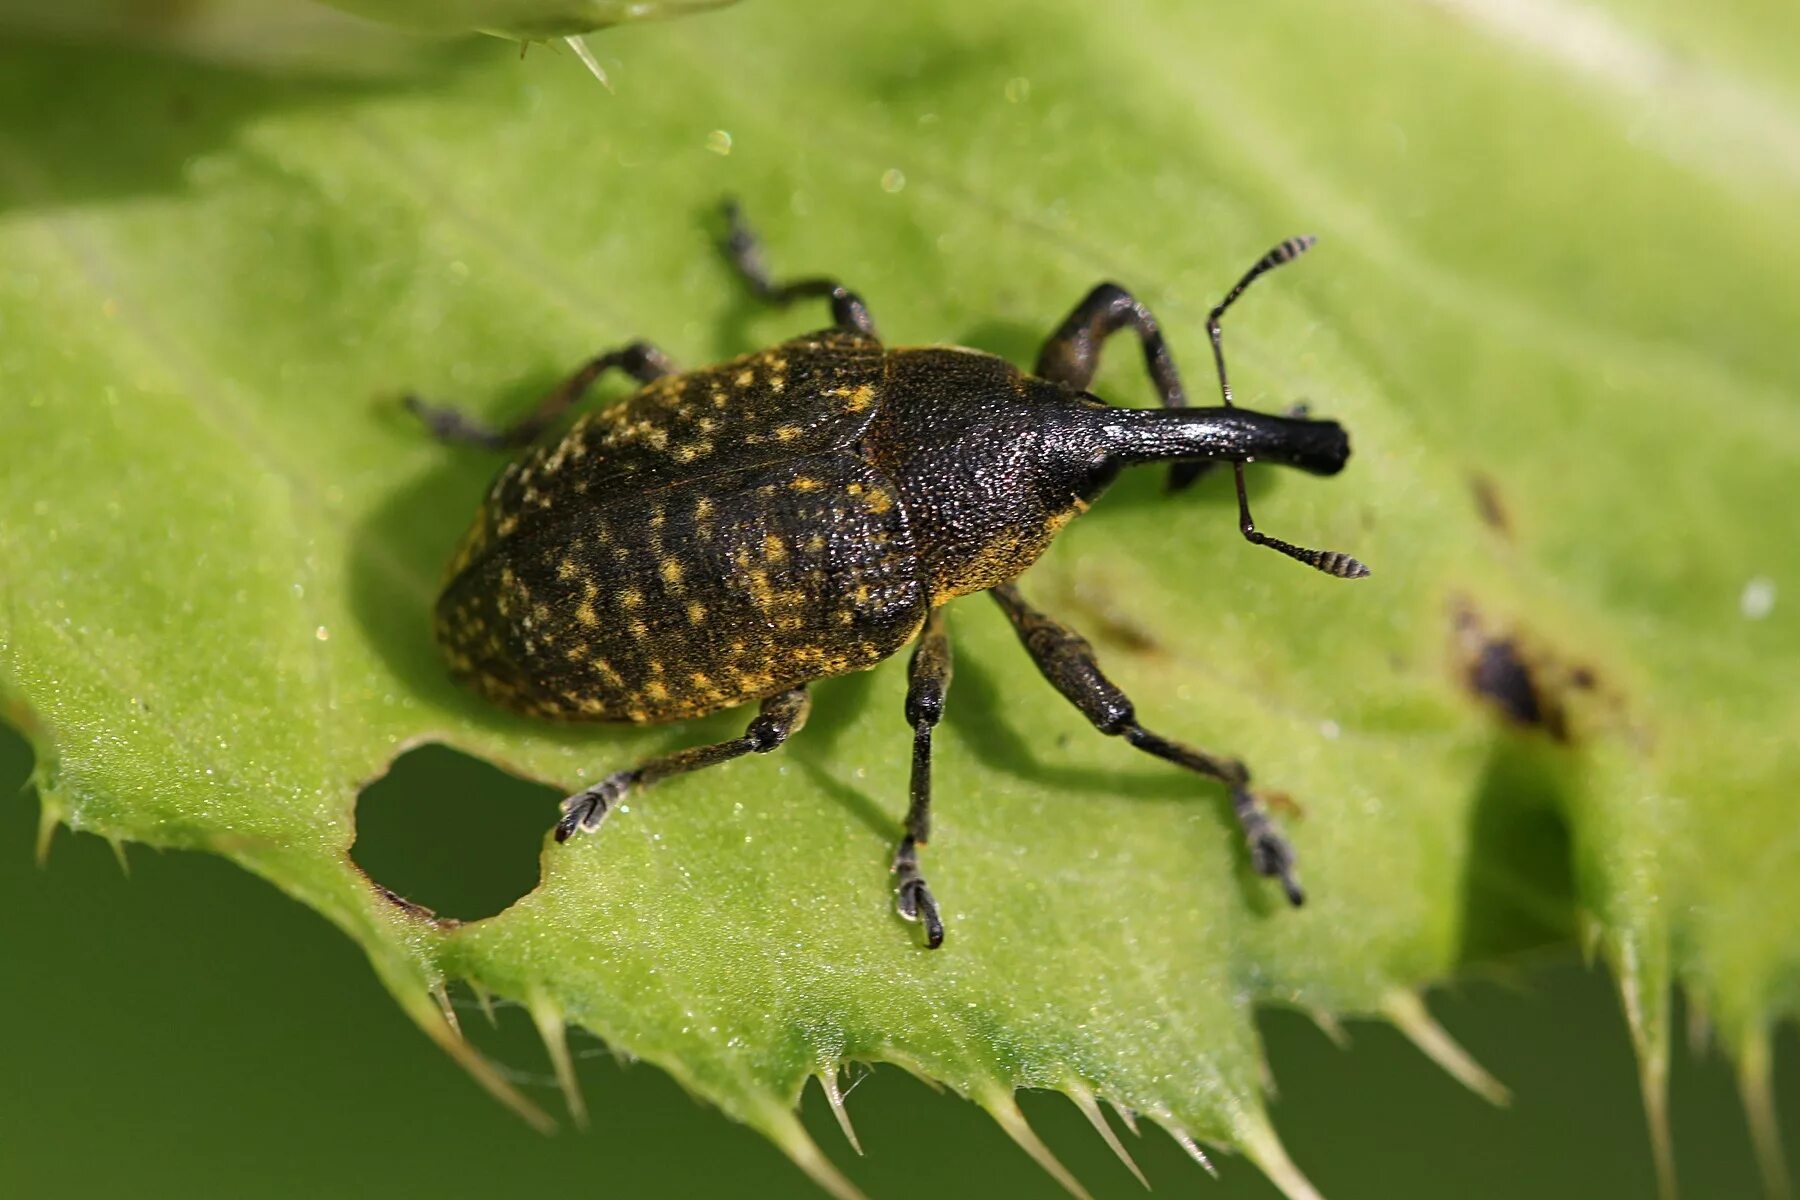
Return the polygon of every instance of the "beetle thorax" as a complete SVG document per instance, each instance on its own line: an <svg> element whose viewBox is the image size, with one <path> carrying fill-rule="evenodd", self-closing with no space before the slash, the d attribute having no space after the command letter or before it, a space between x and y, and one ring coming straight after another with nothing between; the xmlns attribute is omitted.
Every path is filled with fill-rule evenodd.
<svg viewBox="0 0 1800 1200"><path fill-rule="evenodd" d="M1115 472L1103 456L1095 422L1086 418L1094 404L1063 387L1026 376L998 357L952 348L897 350L889 354L881 408L867 435L867 451L899 488L934 604L1000 584L1019 575L1046 549L1058 531L1109 484Z"/></svg>

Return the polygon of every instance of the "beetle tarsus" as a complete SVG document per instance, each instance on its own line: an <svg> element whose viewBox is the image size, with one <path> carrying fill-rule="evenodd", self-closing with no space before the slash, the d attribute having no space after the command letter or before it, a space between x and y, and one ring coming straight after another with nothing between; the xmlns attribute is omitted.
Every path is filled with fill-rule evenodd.
<svg viewBox="0 0 1800 1200"><path fill-rule="evenodd" d="M925 928L927 948L934 949L940 947L944 938L944 928L935 899L919 870L917 856L918 843L910 835L903 838L891 867L898 880L896 888L896 911L901 918L910 922L922 922Z"/></svg>
<svg viewBox="0 0 1800 1200"><path fill-rule="evenodd" d="M1276 828L1253 792L1240 783L1231 789L1234 812L1244 833L1253 869L1263 877L1278 878L1290 904L1298 908L1305 903L1305 894L1294 872L1295 856L1292 847Z"/></svg>
<svg viewBox="0 0 1800 1200"><path fill-rule="evenodd" d="M401 400L402 406L420 421L435 440L452 444L473 445L488 449L504 449L507 444L499 431L451 406L430 403L416 394L407 394Z"/></svg>
<svg viewBox="0 0 1800 1200"><path fill-rule="evenodd" d="M554 837L558 843L565 842L577 832L595 832L613 807L624 795L636 779L636 771L621 771L612 774L595 786L570 796L562 802L563 816L555 828Z"/></svg>

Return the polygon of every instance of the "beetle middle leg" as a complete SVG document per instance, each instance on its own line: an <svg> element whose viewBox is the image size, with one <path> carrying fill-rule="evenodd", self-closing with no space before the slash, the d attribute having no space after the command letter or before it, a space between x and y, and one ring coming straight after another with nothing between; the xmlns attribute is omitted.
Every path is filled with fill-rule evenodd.
<svg viewBox="0 0 1800 1200"><path fill-rule="evenodd" d="M1238 759L1221 757L1156 735L1138 723L1132 701L1100 670L1092 646L1080 635L1029 605L1010 582L991 589L1042 674L1103 734L1120 737L1138 749L1224 783L1231 796L1234 814L1245 836L1254 869L1263 876L1278 877L1290 902L1298 907L1305 899L1294 872L1294 854L1249 787L1249 770Z"/></svg>
<svg viewBox="0 0 1800 1200"><path fill-rule="evenodd" d="M810 696L804 684L763 700L758 715L752 719L743 735L723 742L680 750L611 774L597 784L562 801L564 815L555 828L555 839L561 843L578 831L589 832L597 829L607 814L629 792L670 777L722 763L749 753L766 753L776 749L803 726L810 708Z"/></svg>
<svg viewBox="0 0 1800 1200"><path fill-rule="evenodd" d="M760 240L748 224L735 200L727 200L723 208L729 230L723 247L729 261L759 298L781 306L803 299L826 298L830 301L834 324L841 330L878 337L873 320L862 298L836 280L824 277L812 277L780 282L774 280L763 258Z"/></svg>
<svg viewBox="0 0 1800 1200"><path fill-rule="evenodd" d="M909 684L905 708L906 719L914 730L909 808L902 837L890 868L896 877L896 907L900 916L909 921L923 921L928 948L938 948L945 935L937 905L919 869L918 852L930 839L931 767L932 732L940 720L952 674L952 655L941 607L931 609L909 663Z"/></svg>
<svg viewBox="0 0 1800 1200"><path fill-rule="evenodd" d="M452 407L431 404L412 394L403 401L435 437L446 442L475 445L498 451L528 445L583 396L587 389L607 370L620 369L644 385L676 371L674 363L659 349L646 341L637 341L591 359L544 397L531 413L507 426L495 428Z"/></svg>

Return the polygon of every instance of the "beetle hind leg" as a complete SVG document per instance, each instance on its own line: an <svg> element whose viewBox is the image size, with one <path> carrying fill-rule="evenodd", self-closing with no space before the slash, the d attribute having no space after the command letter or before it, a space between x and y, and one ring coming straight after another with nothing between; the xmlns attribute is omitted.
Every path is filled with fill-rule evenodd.
<svg viewBox="0 0 1800 1200"><path fill-rule="evenodd" d="M608 370L620 369L644 385L676 371L674 364L661 350L646 341L636 341L591 359L545 396L531 413L507 426L494 427L456 408L430 403L415 395L404 396L403 403L437 439L444 442L474 445L493 450L513 449L528 445L582 397L590 386Z"/></svg>
<svg viewBox="0 0 1800 1200"><path fill-rule="evenodd" d="M1230 794L1234 815L1243 833L1253 869L1261 876L1278 878L1289 903L1299 907L1305 898L1294 869L1294 853L1249 786L1250 772L1240 760L1215 755L1163 737L1139 725L1132 702L1100 669L1092 647L1082 636L1029 605L1011 583L991 589L1027 650L1047 680L1104 734L1121 737L1135 748L1223 783Z"/></svg>
<svg viewBox="0 0 1800 1200"><path fill-rule="evenodd" d="M609 812L631 791L674 776L722 763L749 753L766 753L775 749L803 727L810 708L810 696L803 684L765 699L743 735L727 741L675 751L612 774L593 786L563 800L563 816L555 828L555 840L562 843L578 832L596 831Z"/></svg>

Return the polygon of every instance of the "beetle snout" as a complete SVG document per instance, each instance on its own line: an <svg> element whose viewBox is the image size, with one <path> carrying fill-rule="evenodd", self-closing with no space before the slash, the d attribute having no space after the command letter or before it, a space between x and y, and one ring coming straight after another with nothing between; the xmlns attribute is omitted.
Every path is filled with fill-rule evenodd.
<svg viewBox="0 0 1800 1200"><path fill-rule="evenodd" d="M1274 454L1265 453L1259 457L1274 459L1316 475L1334 475L1343 469L1351 452L1347 430L1335 420L1319 420L1299 418L1280 418L1288 427L1289 436L1283 440L1283 450Z"/></svg>
<svg viewBox="0 0 1800 1200"><path fill-rule="evenodd" d="M1214 452L1210 457L1274 463L1321 475L1333 475L1344 468L1350 452L1347 430L1335 420L1282 416L1235 408L1205 410L1208 422L1217 430L1228 449L1226 453Z"/></svg>

